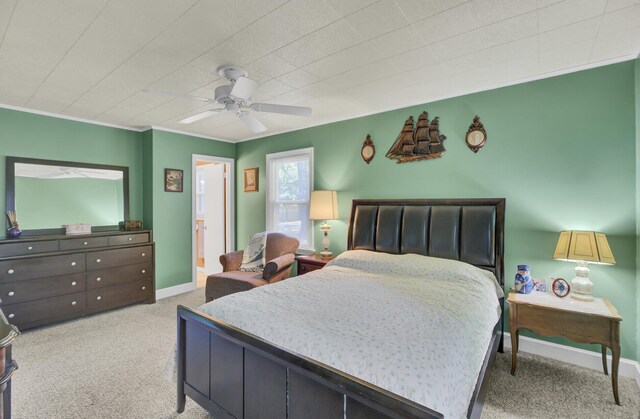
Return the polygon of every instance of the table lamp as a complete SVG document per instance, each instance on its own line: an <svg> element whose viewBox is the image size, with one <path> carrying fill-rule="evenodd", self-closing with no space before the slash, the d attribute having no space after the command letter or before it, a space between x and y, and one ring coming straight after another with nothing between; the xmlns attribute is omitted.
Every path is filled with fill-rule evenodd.
<svg viewBox="0 0 640 419"><path fill-rule="evenodd" d="M330 241L327 233L331 230L331 226L325 220L333 220L338 218L337 195L336 191L322 190L317 191L312 191L310 202L310 220L324 220L324 223L320 226L320 230L325 234L322 240L323 251L319 253L321 257L328 258L332 257L332 253L329 249Z"/></svg>
<svg viewBox="0 0 640 419"><path fill-rule="evenodd" d="M576 262L577 265L575 269L576 275L571 282L571 297L577 300L586 301L593 301L592 290L592 283L589 278L589 271L587 263L612 265L616 263L605 234L591 231L584 231L571 230L560 232L559 239L552 259Z"/></svg>

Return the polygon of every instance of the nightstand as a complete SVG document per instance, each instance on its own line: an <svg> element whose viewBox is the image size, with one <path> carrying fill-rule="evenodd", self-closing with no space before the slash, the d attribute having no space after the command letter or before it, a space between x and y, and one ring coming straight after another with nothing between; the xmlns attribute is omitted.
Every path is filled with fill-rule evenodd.
<svg viewBox="0 0 640 419"><path fill-rule="evenodd" d="M560 298L551 293L537 292L526 294L510 292L508 296L510 329L512 348L512 361L511 374L515 376L520 329L526 329L543 336L561 336L578 343L592 343L601 345L602 360L604 373L608 375L606 355L607 347L611 349L612 355L612 367L611 376L613 393L615 401L619 406L618 385L618 372L620 357L620 323L622 319L614 306L606 299L595 298L592 302L579 301L568 297Z"/></svg>
<svg viewBox="0 0 640 419"><path fill-rule="evenodd" d="M317 254L311 254L309 255L298 255L294 258L297 262L297 274L300 275L313 271L313 270L322 269L327 263L335 258L335 256L328 258L324 258Z"/></svg>

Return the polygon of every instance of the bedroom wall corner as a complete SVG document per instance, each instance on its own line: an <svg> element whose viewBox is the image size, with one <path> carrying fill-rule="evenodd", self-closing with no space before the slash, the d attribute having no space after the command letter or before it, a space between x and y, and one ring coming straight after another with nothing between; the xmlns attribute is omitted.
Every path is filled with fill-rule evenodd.
<svg viewBox="0 0 640 419"><path fill-rule="evenodd" d="M636 345L637 349L636 360L640 363L640 54L634 62L635 76L635 119L636 123L635 127L636 141L636 284L636 315L637 313L636 326L637 330L636 337ZM640 377L639 384L640 386Z"/></svg>
<svg viewBox="0 0 640 419"><path fill-rule="evenodd" d="M151 157L145 157L145 172L147 179L144 186L151 186L151 191L146 197L151 200L151 208L147 208L145 216L151 219L156 245L156 289L159 290L192 282L191 237L192 230L191 221L192 210L191 177L192 154L211 155L220 157L235 158L236 144L166 131L152 129L145 143L145 151L151 152ZM183 192L164 192L164 172L164 168L183 169Z"/></svg>
<svg viewBox="0 0 640 419"><path fill-rule="evenodd" d="M622 356L631 360L638 357L637 339L636 264L636 126L634 82L636 75L633 60L621 63L387 112L238 143L237 148L237 247L241 249L252 234L265 228L265 154L314 146L314 188L338 190L340 220L332 221L331 246L335 254L344 251L351 200L355 198L451 198L507 197L505 281L507 289L512 285L516 264L532 264L534 278L574 277L574 265L550 258L562 229L595 229L606 233L618 262L617 266L594 266L591 271L595 294L612 300L622 314ZM431 117L440 116L440 132L447 136L444 158L398 165L384 156L409 115L418 116L425 109ZM466 146L463 135L477 113L488 132L487 145L475 155ZM241 189L242 170L250 167L260 167L260 193L244 193ZM376 156L368 166L360 157L360 149L367 134L371 135L376 148ZM595 351L595 346L575 345L564 339L546 340ZM321 235L316 222L315 230L316 248L320 247Z"/></svg>

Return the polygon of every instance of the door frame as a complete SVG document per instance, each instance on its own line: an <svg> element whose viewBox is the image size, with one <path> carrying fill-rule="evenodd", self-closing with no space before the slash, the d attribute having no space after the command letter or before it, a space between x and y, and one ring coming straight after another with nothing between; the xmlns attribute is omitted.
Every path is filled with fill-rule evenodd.
<svg viewBox="0 0 640 419"><path fill-rule="evenodd" d="M230 158L196 154L192 154L192 172L191 176L192 182L192 196L191 200L192 212L191 222L192 244L191 260L192 266L192 283L195 289L197 286L197 256L196 251L197 247L196 240L196 206L197 168L196 161L216 162L223 163L228 165L226 180L226 206L225 210L226 214L226 245L227 251L233 251L235 248L235 207L234 203L235 199L235 160Z"/></svg>

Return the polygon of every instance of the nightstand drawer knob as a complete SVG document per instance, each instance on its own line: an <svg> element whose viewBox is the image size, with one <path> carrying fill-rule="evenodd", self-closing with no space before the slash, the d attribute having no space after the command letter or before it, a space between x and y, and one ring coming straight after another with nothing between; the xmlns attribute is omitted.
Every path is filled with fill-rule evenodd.
<svg viewBox="0 0 640 419"><path fill-rule="evenodd" d="M13 296L16 294L12 291L11 290L8 294L8 296Z"/></svg>
<svg viewBox="0 0 640 419"><path fill-rule="evenodd" d="M130 238L129 236L128 241L132 241L133 240L131 236Z"/></svg>
<svg viewBox="0 0 640 419"><path fill-rule="evenodd" d="M12 319L13 318L16 316L12 313L8 315L8 318Z"/></svg>
<svg viewBox="0 0 640 419"><path fill-rule="evenodd" d="M75 281L74 281L70 284L73 286L74 286L78 283Z"/></svg>
<svg viewBox="0 0 640 419"><path fill-rule="evenodd" d="M86 240L84 243L83 241L83 245L86 245L84 246L88 245L88 243Z"/></svg>
<svg viewBox="0 0 640 419"><path fill-rule="evenodd" d="M302 272L306 271L307 268L303 265L302 267L301 265L301 270Z"/></svg>
<svg viewBox="0 0 640 419"><path fill-rule="evenodd" d="M146 286L142 286L141 290L142 288L142 290L146 290Z"/></svg>
<svg viewBox="0 0 640 419"><path fill-rule="evenodd" d="M141 255L143 257L147 256L145 255L147 254L143 252Z"/></svg>
<svg viewBox="0 0 640 419"><path fill-rule="evenodd" d="M99 259L96 259L96 263L101 263L101 259L97 258Z"/></svg>
<svg viewBox="0 0 640 419"><path fill-rule="evenodd" d="M101 296L97 296L97 298L96 298L98 301L101 300Z"/></svg>
<svg viewBox="0 0 640 419"><path fill-rule="evenodd" d="M97 277L96 280L98 282L102 281L101 280L101 277Z"/></svg>
<svg viewBox="0 0 640 419"><path fill-rule="evenodd" d="M143 269L142 268L141 273L145 274L143 273L146 273L146 271L147 270Z"/></svg>
<svg viewBox="0 0 640 419"><path fill-rule="evenodd" d="M76 301L72 301L71 305L74 306L78 303Z"/></svg>
<svg viewBox="0 0 640 419"><path fill-rule="evenodd" d="M77 263L74 261L75 262L71 262L71 266L76 266Z"/></svg>
<svg viewBox="0 0 640 419"><path fill-rule="evenodd" d="M12 269L10 269L6 272L10 275L14 274L15 271Z"/></svg>
<svg viewBox="0 0 640 419"><path fill-rule="evenodd" d="M33 250L33 246L28 246L27 250L28 249L29 250Z"/></svg>

